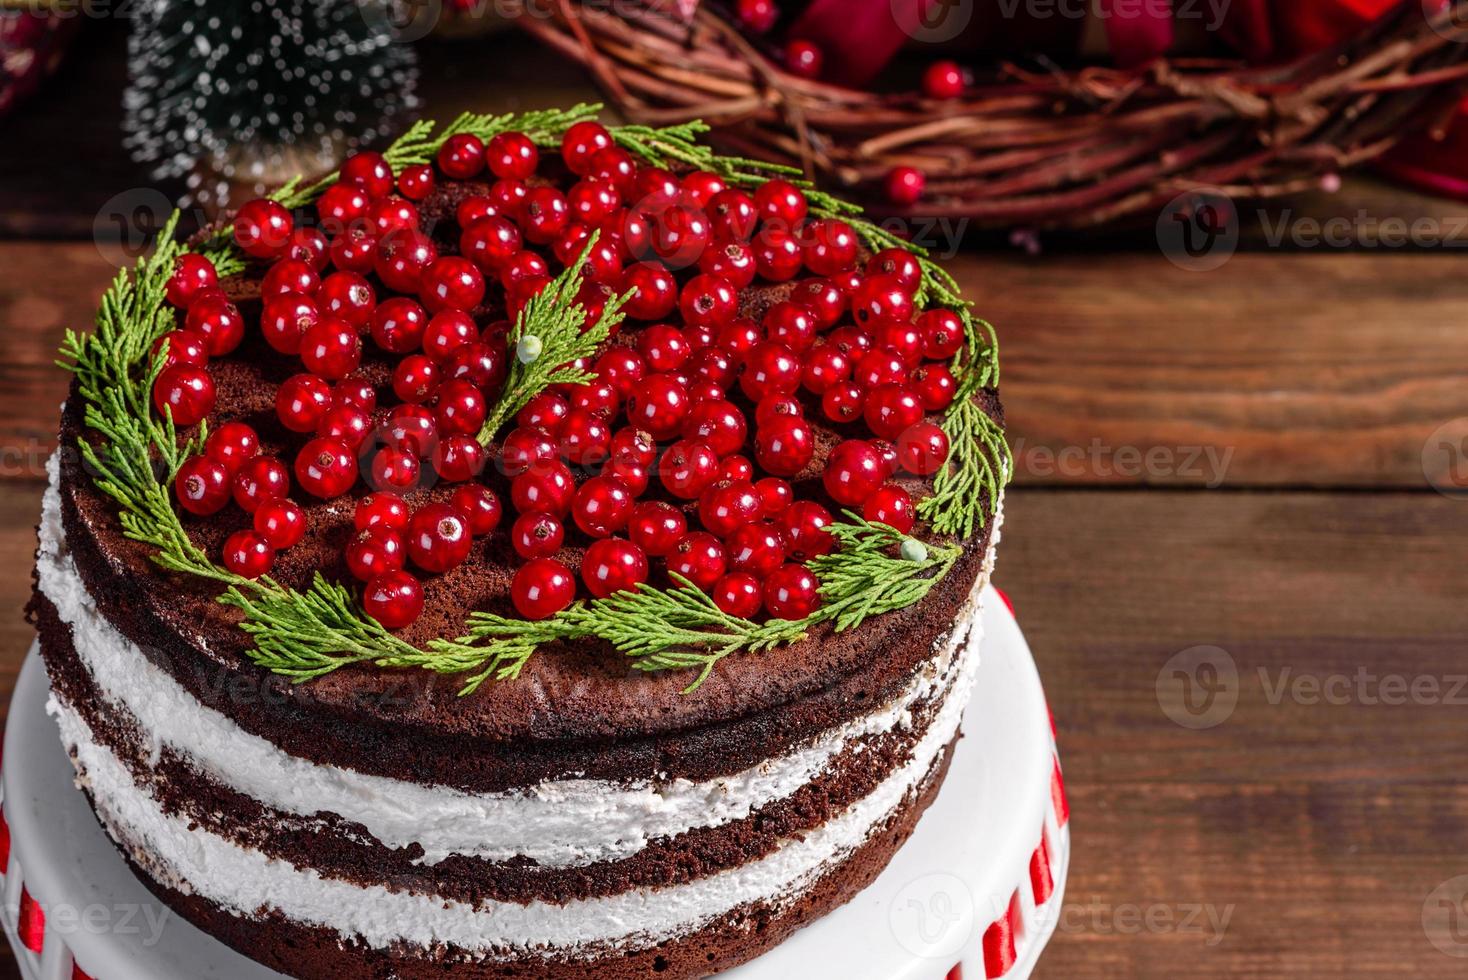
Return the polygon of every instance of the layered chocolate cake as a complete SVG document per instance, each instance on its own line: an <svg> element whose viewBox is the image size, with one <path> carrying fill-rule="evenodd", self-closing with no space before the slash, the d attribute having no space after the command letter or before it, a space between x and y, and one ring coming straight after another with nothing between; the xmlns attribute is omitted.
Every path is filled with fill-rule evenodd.
<svg viewBox="0 0 1468 980"><path fill-rule="evenodd" d="M942 784L978 660L977 600L992 568L1006 474L993 340L936 267L836 202L757 164L715 156L682 131L604 130L580 112L462 119L438 133L420 126L385 153L354 156L336 176L245 206L229 227L160 248L107 297L95 335L67 340L75 374L46 491L32 605L61 735L99 819L144 883L190 922L261 963L295 977L700 977L746 962L858 893L904 842Z"/></svg>

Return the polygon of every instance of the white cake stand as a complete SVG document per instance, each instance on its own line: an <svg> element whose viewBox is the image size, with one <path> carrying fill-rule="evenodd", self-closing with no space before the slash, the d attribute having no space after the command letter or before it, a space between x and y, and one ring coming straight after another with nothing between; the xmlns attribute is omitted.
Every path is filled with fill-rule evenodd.
<svg viewBox="0 0 1468 980"><path fill-rule="evenodd" d="M964 720L964 734L943 789L909 841L875 882L853 901L801 931L772 952L724 975L732 980L783 980L790 977L840 977L846 980L978 980L1027 977L1058 920L1070 852L1068 825L1049 713L1034 662L1006 602L991 589L984 604L985 637L975 694ZM152 897L126 866L77 789L54 724L44 713L48 681L34 648L23 665L4 738L3 812L9 831L0 825L0 859L6 855L2 922L26 980L206 980L262 980L281 977L195 929Z"/></svg>

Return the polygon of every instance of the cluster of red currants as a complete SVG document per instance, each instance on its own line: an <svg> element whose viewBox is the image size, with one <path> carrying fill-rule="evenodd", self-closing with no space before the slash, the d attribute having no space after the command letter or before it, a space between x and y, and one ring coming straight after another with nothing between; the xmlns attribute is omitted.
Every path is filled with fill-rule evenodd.
<svg viewBox="0 0 1468 980"><path fill-rule="evenodd" d="M567 190L540 176L540 149L521 133L448 138L432 166L410 166L397 175L378 153L353 155L317 203L320 229L298 226L291 212L268 199L249 202L235 218L234 238L246 255L270 263L261 281L261 335L277 352L299 358L305 370L279 385L275 411L284 428L306 438L293 467L296 483L314 498L339 498L364 478L373 492L359 501L345 559L372 616L393 629L414 621L423 609L423 587L404 567L440 574L466 561L474 541L501 524L502 500L478 479L491 461L507 479L511 545L522 559L510 596L521 616L541 620L567 607L578 592L575 576L559 557L571 525L591 542L580 564L581 581L595 598L648 582L653 558L698 586L732 615L799 619L819 607L818 582L804 563L833 549L832 513L818 501L795 501L791 479L820 477L831 500L906 533L914 526L913 501L895 475L932 476L948 459L947 437L927 416L948 408L958 388L947 364L965 343L963 323L950 310L914 308L922 270L910 252L890 248L861 261L857 233L841 220L811 217L801 188L775 178L748 192L707 171L681 175L637 163L599 123L581 123L564 134L559 161L574 176ZM554 386L529 399L491 459L478 436L507 376L506 320L479 329L474 313L501 300L511 317L551 281L552 270L579 262L578 300L594 324L610 297L631 293L623 309L638 330L576 366L597 376L592 383ZM176 495L191 514L214 514L232 499L256 519L226 544L224 564L241 575L259 576L305 532L305 515L288 497L291 473L242 422L226 422L178 472ZM239 345L245 325L205 259L183 256L169 285L169 299L185 311L184 326L161 340L168 361L153 396L182 425L200 421L214 406L207 360ZM417 206L442 181L480 180L492 177L481 192L454 195L459 254L445 254L423 229ZM810 471L817 444L808 409L843 427L861 425L875 438L851 438L835 446L819 474ZM390 408L359 374L365 339L393 358ZM754 319L741 315L740 294L757 281L792 284L788 297ZM423 483L424 466L455 488L451 498L412 509L404 500ZM519 357L538 356L522 342Z"/></svg>

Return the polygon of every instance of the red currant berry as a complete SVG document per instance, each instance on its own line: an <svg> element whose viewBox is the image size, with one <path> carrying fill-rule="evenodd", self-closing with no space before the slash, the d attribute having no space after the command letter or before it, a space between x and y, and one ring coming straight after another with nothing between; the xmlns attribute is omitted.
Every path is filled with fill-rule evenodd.
<svg viewBox="0 0 1468 980"><path fill-rule="evenodd" d="M727 565L724 547L714 536L705 532L693 532L682 537L668 554L667 565L669 573L686 579L701 590L709 591L725 572Z"/></svg>
<svg viewBox="0 0 1468 980"><path fill-rule="evenodd" d="M381 348L391 353L405 354L417 349L421 343L429 320L427 313L419 303L406 297L393 297L383 301L373 312L370 331L374 341Z"/></svg>
<svg viewBox="0 0 1468 980"><path fill-rule="evenodd" d="M725 400L715 401L704 401L693 404L682 427L682 435L686 438L700 441L708 445L721 458L738 452L744 446L747 436L747 424L743 415L734 404Z"/></svg>
<svg viewBox="0 0 1468 980"><path fill-rule="evenodd" d="M614 478L622 482L634 497L641 496L646 490L650 480L650 476L647 467L623 456L608 461L602 470L601 475Z"/></svg>
<svg viewBox="0 0 1468 980"><path fill-rule="evenodd" d="M511 585L511 598L516 609L525 619L536 621L551 617L571 604L575 595L575 583L571 573L563 563L551 558L539 557L531 560L516 572Z"/></svg>
<svg viewBox="0 0 1468 980"><path fill-rule="evenodd" d="M915 391L906 385L890 384L881 386L869 392L866 399L864 410L865 421L873 433L882 438L891 440L919 421L923 415L923 407Z"/></svg>
<svg viewBox="0 0 1468 980"><path fill-rule="evenodd" d="M558 436L570 409L569 403L566 399L547 391L534 396L517 414L517 424L522 427L542 429L553 438Z"/></svg>
<svg viewBox="0 0 1468 980"><path fill-rule="evenodd" d="M778 476L793 476L805 468L813 457L815 448L815 438L810 426L802 418L790 417L760 427L755 435L756 458L763 470Z"/></svg>
<svg viewBox="0 0 1468 980"><path fill-rule="evenodd" d="M827 338L827 342L841 350L855 361L859 360L860 356L872 349L872 343L870 335L860 328L853 325L847 325L833 330Z"/></svg>
<svg viewBox="0 0 1468 980"><path fill-rule="evenodd" d="M421 475L421 465L417 456L403 450L388 446L378 450L372 459L369 471L370 485L375 488L382 489L397 493L407 493L417 488ZM434 450L439 448L435 443Z"/></svg>
<svg viewBox="0 0 1468 980"><path fill-rule="evenodd" d="M656 439L668 439L679 433L690 410L691 404L685 387L665 375L656 375L645 380L631 395L628 401L627 416L630 424L646 431Z"/></svg>
<svg viewBox="0 0 1468 980"><path fill-rule="evenodd" d="M845 507L860 507L886 478L881 460L876 452L866 441L848 440L837 445L830 454L823 475L824 486L833 500Z"/></svg>
<svg viewBox="0 0 1468 980"><path fill-rule="evenodd" d="M917 319L917 327L923 337L923 357L934 360L945 360L957 354L965 341L965 331L962 321L957 314L950 310L938 308L926 311Z"/></svg>
<svg viewBox="0 0 1468 980"><path fill-rule="evenodd" d="M757 273L762 277L773 282L784 282L793 278L800 272L803 260L799 242L793 234L778 227L767 227L760 232L754 243Z"/></svg>
<svg viewBox="0 0 1468 980"><path fill-rule="evenodd" d="M632 293L623 308L623 312L632 319L646 321L663 319L669 315L678 304L679 294L677 283L671 272L660 264L652 262L639 262L627 268L623 273L618 293Z"/></svg>
<svg viewBox="0 0 1468 980"><path fill-rule="evenodd" d="M943 60L932 63L925 71L922 82L924 94L931 99L953 99L962 95L966 86L963 70L954 61Z"/></svg>
<svg viewBox="0 0 1468 980"><path fill-rule="evenodd" d="M708 531L721 538L727 538L736 528L760 519L762 509L761 499L754 485L747 481L733 481L725 480L711 486L700 495L698 505L699 520Z"/></svg>
<svg viewBox="0 0 1468 980"><path fill-rule="evenodd" d="M485 148L483 142L476 136L466 133L461 133L448 138L440 148L437 155L437 163L440 170L448 177L459 180L468 180L482 171L485 165Z"/></svg>
<svg viewBox="0 0 1468 980"><path fill-rule="evenodd" d="M734 455L721 460L718 480L735 482L740 481L751 481L755 478L753 464L745 457L741 455Z"/></svg>
<svg viewBox="0 0 1468 980"><path fill-rule="evenodd" d="M761 502L761 517L776 517L784 513L791 505L794 499L792 486L787 480L773 477L766 477L756 482L755 487Z"/></svg>
<svg viewBox="0 0 1468 980"><path fill-rule="evenodd" d="M529 187L524 181L513 179L500 179L490 187L489 198L500 215L513 218L518 216L522 205L529 191Z"/></svg>
<svg viewBox="0 0 1468 980"><path fill-rule="evenodd" d="M418 210L410 201L395 196L374 201L369 207L367 217L368 226L378 238L386 238L398 232L419 230L420 216Z"/></svg>
<svg viewBox="0 0 1468 980"><path fill-rule="evenodd" d="M444 310L434 315L428 323L422 339L422 347L426 355L436 363L443 364L459 349L478 340L479 332L474 320L463 310Z"/></svg>
<svg viewBox="0 0 1468 980"><path fill-rule="evenodd" d="M818 78L822 72L824 57L820 47L807 40L795 39L787 43L785 50L785 64L790 73L801 78L812 79Z"/></svg>
<svg viewBox="0 0 1468 980"><path fill-rule="evenodd" d="M398 494L383 492L377 492L367 495L358 501L354 510L354 527L359 531L378 526L394 531L405 531L408 525L409 511L406 504Z"/></svg>
<svg viewBox="0 0 1468 980"><path fill-rule="evenodd" d="M915 167L907 166L897 166L889 170L885 178L885 189L888 200L893 204L903 207L910 207L918 203L924 195L926 182L924 173Z"/></svg>
<svg viewBox="0 0 1468 980"><path fill-rule="evenodd" d="M780 15L780 10L774 0L738 0L736 7L736 16L741 26L751 33L762 34L769 32L774 26ZM758 607L756 600L756 612Z"/></svg>
<svg viewBox="0 0 1468 980"><path fill-rule="evenodd" d="M736 241L749 241L762 214L755 200L742 190L731 188L715 194L707 204L712 234L718 238Z"/></svg>
<svg viewBox="0 0 1468 980"><path fill-rule="evenodd" d="M658 501L651 501L637 504L632 509L627 526L628 537L649 555L661 557L670 553L687 532L687 523L682 513L670 504Z"/></svg>
<svg viewBox="0 0 1468 980"><path fill-rule="evenodd" d="M223 563L226 569L236 575L250 579L256 579L268 572L274 560L275 551L262 535L251 529L234 532L225 542L223 552Z"/></svg>
<svg viewBox="0 0 1468 980"><path fill-rule="evenodd" d="M237 505L247 513L253 514L264 501L285 495L289 492L290 481L289 472L283 462L274 456L255 456L241 465L232 482L231 493Z"/></svg>
<svg viewBox="0 0 1468 980"><path fill-rule="evenodd" d="M915 522L914 505L908 492L893 484L886 484L878 489L862 507L862 517L869 522L885 524L905 535L910 532Z"/></svg>
<svg viewBox="0 0 1468 980"><path fill-rule="evenodd" d="M439 433L446 434L473 435L478 433L487 416L488 405L482 391L476 386L466 380L458 379L445 382L438 388L435 417Z"/></svg>
<svg viewBox="0 0 1468 980"><path fill-rule="evenodd" d="M404 358L394 369L392 379L392 387L398 398L405 402L416 404L420 404L432 398L438 387L441 375L438 367L426 355L416 354Z"/></svg>
<svg viewBox="0 0 1468 980"><path fill-rule="evenodd" d="M868 440L868 444L874 449L880 460L884 478L889 478L897 472L899 465L899 458L896 444L887 440L878 438Z"/></svg>
<svg viewBox="0 0 1468 980"><path fill-rule="evenodd" d="M785 560L785 546L781 532L773 522L760 521L740 525L729 534L725 543L729 566L736 571L743 571L763 578L780 566Z"/></svg>
<svg viewBox="0 0 1468 980"><path fill-rule="evenodd" d="M865 398L865 394L862 388L850 382L837 382L825 391L822 397L822 412L829 420L839 423L853 422L862 415Z"/></svg>
<svg viewBox="0 0 1468 980"><path fill-rule="evenodd" d="M613 459L625 459L642 467L649 467L656 458L656 443L648 433L632 426L627 426L615 432L608 447Z"/></svg>
<svg viewBox="0 0 1468 980"><path fill-rule="evenodd" d="M331 388L324 380L312 374L299 374L291 377L281 384L277 391L275 403L277 417L286 428L294 432L302 433L315 431L333 405Z"/></svg>
<svg viewBox="0 0 1468 980"><path fill-rule="evenodd" d="M875 348L884 348L892 351L900 357L907 368L913 368L923 359L924 337L920 328L907 321L894 318L882 318L873 322L870 328Z"/></svg>
<svg viewBox="0 0 1468 980"><path fill-rule="evenodd" d="M774 178L757 187L754 200L758 215L766 224L789 230L799 227L806 217L808 205L804 192L793 183L782 178Z"/></svg>
<svg viewBox="0 0 1468 980"><path fill-rule="evenodd" d="M473 262L480 270L499 275L517 255L521 254L523 247L522 234L517 226L503 217L487 217L465 228L460 237L460 250L462 255ZM542 268L535 273L542 275L548 270Z"/></svg>
<svg viewBox="0 0 1468 980"><path fill-rule="evenodd" d="M674 443L665 453L660 462L660 474L663 484L673 495L682 499L695 499L711 484L716 480L719 474L718 457L706 443L685 439Z"/></svg>
<svg viewBox="0 0 1468 980"><path fill-rule="evenodd" d="M419 295L429 312L434 313L450 308L466 311L475 309L483 301L485 293L485 282L478 268L468 259L458 256L446 256L437 259L424 269L419 280Z"/></svg>
<svg viewBox="0 0 1468 980"><path fill-rule="evenodd" d="M913 301L911 292L901 284L895 276L878 275L867 279L852 297L852 313L857 324L868 329L877 321L883 318L893 318L903 321L910 321L913 314Z"/></svg>
<svg viewBox="0 0 1468 980"><path fill-rule="evenodd" d="M711 597L720 610L729 615L745 618L750 618L758 614L762 606L763 592L760 582L755 576L744 572L734 572L722 576L714 585Z"/></svg>
<svg viewBox="0 0 1468 980"><path fill-rule="evenodd" d="M298 260L283 259L273 264L261 280L261 295L264 300L292 293L307 296L314 294L320 284L320 278L314 269L306 263Z"/></svg>
<svg viewBox="0 0 1468 980"><path fill-rule="evenodd" d="M607 459L609 455L610 428L603 414L582 409L571 409L562 425L559 437L559 453L571 463L586 468L595 467Z"/></svg>
<svg viewBox="0 0 1468 980"><path fill-rule="evenodd" d="M912 377L912 384L926 412L940 412L945 410L952 404L957 392L957 382L949 369L941 364L931 364L917 370Z"/></svg>
<svg viewBox="0 0 1468 980"><path fill-rule="evenodd" d="M406 558L406 548L402 533L384 525L376 525L361 530L353 536L345 548L344 559L350 574L360 581L368 581L380 575L402 569Z"/></svg>
<svg viewBox="0 0 1468 980"><path fill-rule="evenodd" d="M424 506L411 516L406 537L408 555L417 566L430 573L443 573L457 567L468 557L472 544L472 532L467 515L448 503L432 503Z"/></svg>
<svg viewBox="0 0 1468 980"><path fill-rule="evenodd" d="M259 454L259 439L254 429L244 423L231 420L212 430L205 444L205 456L223 465L231 477L249 460Z"/></svg>
<svg viewBox="0 0 1468 980"><path fill-rule="evenodd" d="M306 530L306 515L298 504L286 498L276 498L262 503L254 514L253 525L255 530L270 546L278 551L290 548L301 540Z"/></svg>
<svg viewBox="0 0 1468 980"><path fill-rule="evenodd" d="M825 330L835 325L848 310L848 297L833 278L813 278L801 281L791 293L790 301L807 308L816 319L818 330Z"/></svg>
<svg viewBox="0 0 1468 980"><path fill-rule="evenodd" d="M237 306L221 293L210 293L196 298L185 317L185 329L204 338L205 348L210 356L222 356L235 350L243 340L245 333L245 322Z"/></svg>
<svg viewBox="0 0 1468 980"><path fill-rule="evenodd" d="M746 241L718 241L704 251L699 261L700 271L723 279L736 289L743 289L753 282L758 270L754 249Z"/></svg>
<svg viewBox="0 0 1468 980"><path fill-rule="evenodd" d="M891 277L906 291L910 293L915 292L922 280L922 269L917 257L906 249L899 247L890 247L877 253L868 260L865 270L869 279L884 276ZM853 294L859 290L859 285L852 290Z"/></svg>
<svg viewBox="0 0 1468 980"><path fill-rule="evenodd" d="M498 134L491 139L487 148L486 157L490 169L497 177L525 180L534 174L538 165L539 153L533 141L522 132L513 131Z"/></svg>
<svg viewBox="0 0 1468 980"><path fill-rule="evenodd" d="M565 515L569 509L575 490L575 484L570 470L558 460L539 465L511 480L511 501L517 512L522 513L540 511L559 516Z"/></svg>
<svg viewBox="0 0 1468 980"><path fill-rule="evenodd" d="M444 380L466 380L482 389L488 398L492 398L498 394L505 380L508 370L507 360L502 346L493 347L483 342L477 342L464 345L454 350L444 362L441 375Z"/></svg>
<svg viewBox="0 0 1468 980"><path fill-rule="evenodd" d="M936 473L948 459L950 449L948 437L939 426L930 422L918 422L902 433L897 442L898 462L905 471L925 477Z"/></svg>
<svg viewBox="0 0 1468 980"><path fill-rule="evenodd" d="M324 269L328 260L328 242L326 236L317 228L297 227L293 233L291 242L286 251L286 257L304 262L319 274Z"/></svg>
<svg viewBox="0 0 1468 980"><path fill-rule="evenodd" d="M379 427L380 442L415 457L430 455L438 442L436 422L431 412L421 405L400 405L393 408L384 424Z"/></svg>
<svg viewBox="0 0 1468 980"><path fill-rule="evenodd" d="M596 151L590 158L588 175L612 182L622 196L628 196L634 192L637 166L631 155L619 147L611 146Z"/></svg>
<svg viewBox="0 0 1468 980"><path fill-rule="evenodd" d="M589 383L567 386L572 411L582 410L609 420L620 407L620 395L614 386L604 381L594 381Z"/></svg>
<svg viewBox="0 0 1468 980"><path fill-rule="evenodd" d="M257 198L242 205L236 215L233 225L234 240L241 250L251 257L262 259L271 259L281 254L287 246L294 226L294 221L290 212L279 203L267 199Z"/></svg>
<svg viewBox="0 0 1468 980"><path fill-rule="evenodd" d="M898 384L905 380L907 373L906 365L897 353L888 349L874 349L865 353L857 360L852 380L861 388L868 391L887 385Z"/></svg>
<svg viewBox="0 0 1468 980"><path fill-rule="evenodd" d="M551 462L559 456L556 442L546 430L537 426L519 426L506 436L501 447L501 469L507 476L517 476L543 463Z"/></svg>
<svg viewBox="0 0 1468 980"><path fill-rule="evenodd" d="M593 157L598 152L614 145L614 141L610 133L599 123L591 121L584 121L571 126L563 136L561 148L562 156L568 168L579 176L584 176L590 171Z"/></svg>
<svg viewBox="0 0 1468 980"><path fill-rule="evenodd" d="M363 593L363 607L367 614L388 629L398 629L408 626L421 615L424 604L424 596L421 584L409 572L398 570L381 574L368 582Z"/></svg>
<svg viewBox="0 0 1468 980"><path fill-rule="evenodd" d="M744 370L739 380L741 389L747 397L756 402L775 395L789 395L796 391L800 384L802 368L798 359L790 349L782 344L766 342L755 346L747 355Z"/></svg>
<svg viewBox="0 0 1468 980"><path fill-rule="evenodd" d="M317 303L309 298L294 294L289 294L264 301L261 319L261 330L267 342L274 349L284 354L299 355L302 337L306 331L320 321L321 315Z"/></svg>
<svg viewBox="0 0 1468 980"><path fill-rule="evenodd" d="M746 354L765 338L761 328L748 318L739 318L722 327L715 339L716 346L735 355Z"/></svg>
<svg viewBox="0 0 1468 980"><path fill-rule="evenodd" d="M565 231L571 220L570 205L565 195L553 187L538 187L529 191L521 207L520 220L525 239L538 244L549 244Z"/></svg>
<svg viewBox="0 0 1468 980"><path fill-rule="evenodd" d="M853 229L846 222L836 219L824 219L811 222L802 229L803 260L807 268L819 276L832 276L853 266L857 257L859 242Z"/></svg>
<svg viewBox="0 0 1468 980"><path fill-rule="evenodd" d="M185 364L178 364L162 371L155 381L152 394L154 406L161 416L171 416L175 426L192 426L203 420L214 409L216 398L214 382L207 369Z"/></svg>
<svg viewBox="0 0 1468 980"><path fill-rule="evenodd" d="M391 193L393 185L393 170L383 155L373 151L361 151L348 156L343 162L339 172L340 186L345 185L359 188L372 198L384 197Z"/></svg>
<svg viewBox="0 0 1468 980"><path fill-rule="evenodd" d="M807 308L788 301L775 304L765 314L763 321L764 332L770 341L784 345L796 354L802 354L813 346L817 336L818 324L815 317Z"/></svg>
<svg viewBox="0 0 1468 980"><path fill-rule="evenodd" d="M829 344L822 344L814 349L807 357L802 372L802 386L814 394L823 395L834 386L850 377L853 367L850 358L838 348Z"/></svg>
<svg viewBox="0 0 1468 980"><path fill-rule="evenodd" d="M732 351L712 346L702 346L697 349L688 365L690 371L695 379L715 384L726 389L734 380L739 369Z"/></svg>
<svg viewBox="0 0 1468 980"><path fill-rule="evenodd" d="M492 533L502 520L503 508L497 496L487 487L481 484L465 484L454 491L449 503L468 517L472 534L477 537Z"/></svg>
<svg viewBox="0 0 1468 980"><path fill-rule="evenodd" d="M184 510L195 515L206 516L217 513L227 505L230 499L230 473L224 464L201 454L190 458L180 465L174 480L175 495Z"/></svg>
<svg viewBox="0 0 1468 980"><path fill-rule="evenodd" d="M609 181L593 177L587 177L571 186L566 196L571 216L574 220L590 226L598 226L615 212L620 202L620 198L614 185Z"/></svg>
<svg viewBox="0 0 1468 980"><path fill-rule="evenodd" d="M419 290L424 270L439 257L437 247L426 235L415 229L401 229L392 232L379 239L373 267L377 275L390 289L404 293L416 294Z"/></svg>
<svg viewBox="0 0 1468 980"><path fill-rule="evenodd" d="M800 402L791 396L774 395L761 400L756 407L755 420L757 428L783 422L787 417L803 418L803 412Z"/></svg>
<svg viewBox="0 0 1468 980"><path fill-rule="evenodd" d="M706 170L697 170L684 175L681 181L683 196L701 209L706 208L711 199L727 187L724 178L717 174Z"/></svg>
<svg viewBox="0 0 1468 980"><path fill-rule="evenodd" d="M683 332L672 326L665 324L657 324L647 328L638 336L637 345L639 352L649 367L655 372L673 372L683 366L691 353L691 349Z"/></svg>
<svg viewBox="0 0 1468 980"><path fill-rule="evenodd" d="M806 567L796 564L787 564L779 567L765 580L764 591L765 608L773 618L785 620L800 620L816 611L820 605L819 582Z"/></svg>
<svg viewBox="0 0 1468 980"><path fill-rule="evenodd" d="M443 437L432 453L432 461L435 472L444 480L451 483L463 482L477 478L483 471L485 463L485 449L473 436L461 434L450 434Z"/></svg>
<svg viewBox="0 0 1468 980"><path fill-rule="evenodd" d="M543 512L527 512L518 517L511 529L510 536L514 548L521 557L528 559L553 555L561 549L564 539L564 528L559 518Z"/></svg>
<svg viewBox="0 0 1468 980"><path fill-rule="evenodd" d="M174 330L161 335L152 346L153 356L162 356L165 369L180 364L201 368L207 366L209 355L204 337L190 330Z"/></svg>
<svg viewBox="0 0 1468 980"><path fill-rule="evenodd" d="M812 501L798 501L779 514L778 518L790 556L797 561L804 561L827 554L835 549L836 539L827 529L835 520L824 506Z"/></svg>
<svg viewBox="0 0 1468 980"><path fill-rule="evenodd" d="M598 538L604 538L622 529L628 520L633 504L633 496L630 490L616 478L608 476L598 476L586 481L577 491L573 500L572 511L577 526L588 535Z"/></svg>
<svg viewBox="0 0 1468 980"><path fill-rule="evenodd" d="M338 236L330 243L329 252L332 263L339 270L357 273L364 273L372 270L377 250L378 238L366 228L353 226Z"/></svg>
<svg viewBox="0 0 1468 980"><path fill-rule="evenodd" d="M727 280L711 275L701 274L690 280L681 292L680 308L685 322L691 326L719 328L733 320L738 308L738 296L736 290Z"/></svg>
<svg viewBox="0 0 1468 980"><path fill-rule="evenodd" d="M398 179L397 186L402 196L413 201L421 201L427 198L433 191L437 182L432 168L426 165L413 165L405 168Z"/></svg>
<svg viewBox="0 0 1468 980"><path fill-rule="evenodd" d="M316 203L317 214L322 226L336 237L365 220L369 212L372 198L361 188L342 181L326 189Z"/></svg>
<svg viewBox="0 0 1468 980"><path fill-rule="evenodd" d="M343 321L335 319L322 319L307 329L301 337L300 356L308 371L330 380L339 380L357 369L361 362L361 340L356 330Z"/></svg>
<svg viewBox="0 0 1468 980"><path fill-rule="evenodd" d="M192 253L183 253L176 258L173 271L165 286L165 295L168 302L179 308L187 308L200 291L217 286L217 273L213 264L206 257Z"/></svg>
<svg viewBox="0 0 1468 980"><path fill-rule="evenodd" d="M581 573L589 592L596 598L602 598L618 592L633 591L647 580L648 564L646 555L640 547L620 538L604 538L593 543L588 549L583 559Z"/></svg>
<svg viewBox="0 0 1468 980"><path fill-rule="evenodd" d="M295 469L297 481L308 493L325 500L340 496L350 490L358 477L357 460L351 450L343 442L318 437L306 443L296 458Z"/></svg>
<svg viewBox="0 0 1468 980"><path fill-rule="evenodd" d="M321 314L344 320L361 331L369 322L377 303L375 291L369 282L359 274L348 272L338 272L326 278L316 296L316 301Z"/></svg>

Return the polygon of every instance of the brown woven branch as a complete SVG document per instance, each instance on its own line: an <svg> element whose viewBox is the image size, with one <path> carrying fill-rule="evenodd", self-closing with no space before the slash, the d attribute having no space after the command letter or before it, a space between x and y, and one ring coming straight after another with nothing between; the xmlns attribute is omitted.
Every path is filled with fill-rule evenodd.
<svg viewBox="0 0 1468 980"><path fill-rule="evenodd" d="M1037 72L1004 64L997 82L972 87L963 99L936 103L917 93L872 94L790 75L746 39L711 3L700 3L690 20L670 0L622 0L617 5L541 0L514 13L518 25L554 49L585 64L611 101L632 121L663 126L700 118L715 126L715 139L734 151L789 162L884 214L905 213L884 198L884 179L894 166L917 166L927 177L927 195L910 213L969 218L979 225L1078 229L1154 211L1186 188L1221 185L1239 196L1272 197L1317 184L1321 177L1380 156L1416 127L1440 131L1468 81L1467 0L1427 22L1420 0L1409 0L1337 47L1279 65L1251 66L1216 59L1174 58L1131 71L1102 67Z"/></svg>

